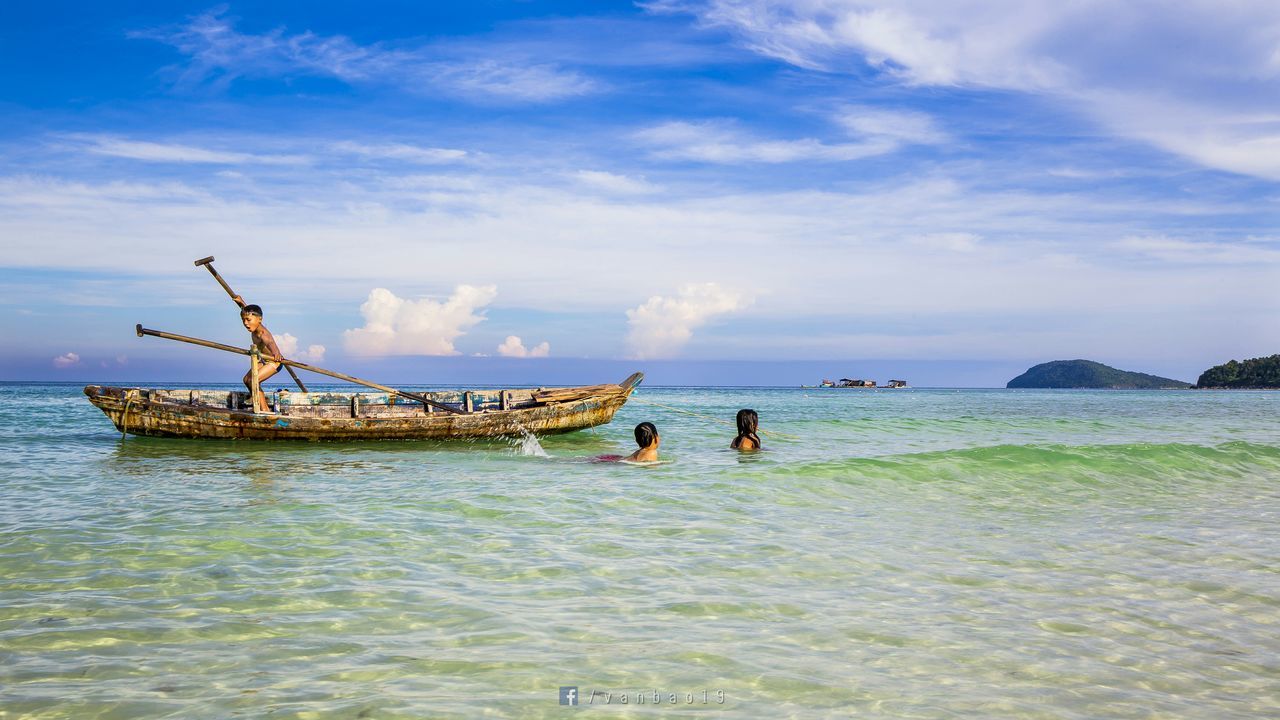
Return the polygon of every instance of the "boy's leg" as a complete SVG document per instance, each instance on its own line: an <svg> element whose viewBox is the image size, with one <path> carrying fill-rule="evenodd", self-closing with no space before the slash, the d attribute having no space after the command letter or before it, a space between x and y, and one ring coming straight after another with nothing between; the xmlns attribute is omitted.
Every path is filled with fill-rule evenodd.
<svg viewBox="0 0 1280 720"><path fill-rule="evenodd" d="M261 384L274 375L278 373L281 367L281 363L267 362L260 365L258 374L259 380L259 395L262 405L257 409L264 412L268 412L270 408L266 400L265 394L261 389Z"/></svg>
<svg viewBox="0 0 1280 720"><path fill-rule="evenodd" d="M270 362L264 362L259 367L259 379L260 383L265 381L279 372L282 366L280 363Z"/></svg>

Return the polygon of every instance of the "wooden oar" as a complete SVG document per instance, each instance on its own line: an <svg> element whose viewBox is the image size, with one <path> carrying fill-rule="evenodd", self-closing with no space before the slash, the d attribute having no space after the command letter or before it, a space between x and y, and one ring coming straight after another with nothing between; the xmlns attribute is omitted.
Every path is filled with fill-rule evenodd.
<svg viewBox="0 0 1280 720"><path fill-rule="evenodd" d="M420 394L403 391L352 376L284 358L282 364L380 390L387 393L404 397L455 414L467 414L466 412L432 400ZM136 332L139 338L148 335L192 344L224 351L245 355L251 355L249 350L224 344L176 334L143 328L140 324L136 324Z"/></svg>
<svg viewBox="0 0 1280 720"><path fill-rule="evenodd" d="M245 304L241 296L237 295L212 265L214 258L212 255L207 257L193 262L197 266L204 265L207 269L228 294L239 307L243 308ZM308 392L305 386L291 367L287 365L285 367L287 371L302 392Z"/></svg>

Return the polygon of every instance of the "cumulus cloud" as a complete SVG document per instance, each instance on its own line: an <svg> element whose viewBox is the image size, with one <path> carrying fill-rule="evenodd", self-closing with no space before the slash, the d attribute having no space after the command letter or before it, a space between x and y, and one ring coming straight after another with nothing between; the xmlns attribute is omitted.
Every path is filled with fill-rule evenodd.
<svg viewBox="0 0 1280 720"><path fill-rule="evenodd" d="M496 286L458 285L452 295L444 301L402 299L383 287L372 290L360 309L365 322L364 327L346 330L343 337L345 350L355 355L457 355L453 342L485 318L480 311L496 297Z"/></svg>
<svg viewBox="0 0 1280 720"><path fill-rule="evenodd" d="M325 346L318 344L310 344L305 352L299 352L299 339L289 333L278 333L274 335L278 347L285 358L305 362L323 362L326 351Z"/></svg>
<svg viewBox="0 0 1280 720"><path fill-rule="evenodd" d="M715 317L741 309L746 304L740 295L725 290L715 283L685 285L674 297L653 296L639 307L626 311L629 328L626 340L630 356L636 359L648 359L674 356L691 338L694 330L704 325Z"/></svg>
<svg viewBox="0 0 1280 720"><path fill-rule="evenodd" d="M79 365L81 361L80 356L76 353L72 352L68 352L52 359L52 363L55 368L61 369Z"/></svg>
<svg viewBox="0 0 1280 720"><path fill-rule="evenodd" d="M549 342L544 341L532 348L526 348L519 336L510 335L497 348L498 355L506 357L528 357L532 358L549 356Z"/></svg>
<svg viewBox="0 0 1280 720"><path fill-rule="evenodd" d="M1280 4L1264 0L1235 2L1228 8L1213 0L1190 0L1168 6L1139 1L1089 0L1065 4L1056 0L1000 0L982 3L923 0L661 0L647 5L652 11L692 13L705 25L730 29L751 50L802 68L858 74L869 66L886 77L911 86L955 86L1046 94L1086 113L1118 134L1147 142L1211 167L1280 180L1280 57L1275 48L1280 27Z"/></svg>
<svg viewBox="0 0 1280 720"><path fill-rule="evenodd" d="M178 77L180 84L212 83L225 85L241 77L325 76L353 84L394 84L419 93L425 88L449 91L466 97L541 102L594 92L599 83L573 70L525 57L500 57L492 47L487 54L470 57L446 57L441 49L429 47L395 49L379 44L361 45L342 35L323 36L311 32L289 33L280 28L260 34L238 32L231 21L215 10L192 18L185 25L134 32L131 37L158 41L171 45L190 58Z"/></svg>

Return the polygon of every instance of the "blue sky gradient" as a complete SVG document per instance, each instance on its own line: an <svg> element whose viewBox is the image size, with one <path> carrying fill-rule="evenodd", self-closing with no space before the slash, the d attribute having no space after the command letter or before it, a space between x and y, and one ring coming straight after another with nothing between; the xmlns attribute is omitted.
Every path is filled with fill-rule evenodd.
<svg viewBox="0 0 1280 720"><path fill-rule="evenodd" d="M656 0L652 2L490 2L465 3L52 3L0 9L0 166L1 379L217 381L237 364L132 334L133 323L243 345L235 308L193 259L212 254L233 288L267 308L266 326L290 338L298 358L401 382L595 382L634 366L664 383L793 384L846 375L908 375L919 384L995 386L1036 362L1080 357L1189 380L1211 364L1280 350L1280 8L1272 3L1102 3L803 0Z"/></svg>

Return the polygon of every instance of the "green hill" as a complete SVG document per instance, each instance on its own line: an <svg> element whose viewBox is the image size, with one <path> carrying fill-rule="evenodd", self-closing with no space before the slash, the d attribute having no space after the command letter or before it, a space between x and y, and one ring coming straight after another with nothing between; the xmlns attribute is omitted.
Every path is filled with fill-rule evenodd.
<svg viewBox="0 0 1280 720"><path fill-rule="evenodd" d="M1072 360L1054 361L1037 365L1007 383L1007 388L1080 388L1103 389L1146 389L1189 388L1190 383L1147 374L1120 370L1092 361L1078 359Z"/></svg>
<svg viewBox="0 0 1280 720"><path fill-rule="evenodd" d="M1249 359L1242 362L1232 360L1227 363L1213 367L1201 374L1196 384L1196 388L1280 388L1280 355L1273 355L1268 357Z"/></svg>

